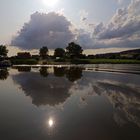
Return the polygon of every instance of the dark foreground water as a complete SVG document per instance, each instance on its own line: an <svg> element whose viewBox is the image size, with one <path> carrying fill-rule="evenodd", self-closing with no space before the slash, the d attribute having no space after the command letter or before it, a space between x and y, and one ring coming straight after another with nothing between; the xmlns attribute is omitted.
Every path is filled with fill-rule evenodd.
<svg viewBox="0 0 140 140"><path fill-rule="evenodd" d="M0 69L0 140L136 140L140 139L140 73L139 75L140 65L91 65L90 68L84 67L41 67L43 68L36 67L32 68L28 67L16 67L8 69Z"/></svg>

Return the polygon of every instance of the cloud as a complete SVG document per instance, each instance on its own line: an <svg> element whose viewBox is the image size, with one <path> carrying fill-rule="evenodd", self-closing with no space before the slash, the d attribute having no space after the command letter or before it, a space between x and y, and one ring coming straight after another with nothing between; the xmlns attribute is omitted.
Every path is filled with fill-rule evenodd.
<svg viewBox="0 0 140 140"><path fill-rule="evenodd" d="M70 29L72 25L70 21L64 16L61 14L60 14L53 12L45 14L46 13L41 13L35 12L37 13L32 14L29 22L24 24L24 25L16 37L12 40L11 45L17 46L24 49L37 49L43 46L48 46L48 48L53 49L57 47L66 47L67 44L75 38L73 37L75 37L73 33Z"/></svg>
<svg viewBox="0 0 140 140"><path fill-rule="evenodd" d="M117 4L123 4L121 3L125 0L115 0L119 3Z"/></svg>
<svg viewBox="0 0 140 140"><path fill-rule="evenodd" d="M136 1L132 1L127 8L118 9L114 16L111 19L108 23L107 25L103 25L103 23L98 24L94 29L94 32L93 34L98 40L99 45L100 43L103 44L108 47L113 45L113 47L134 47L139 47L140 35L140 0L134 0Z"/></svg>
<svg viewBox="0 0 140 140"><path fill-rule="evenodd" d="M77 35L76 42L80 44L84 49L89 48L93 48L94 41L90 32L86 31L82 29L79 29Z"/></svg>
<svg viewBox="0 0 140 140"><path fill-rule="evenodd" d="M138 79L134 81L132 80L127 80L133 78L128 76L122 78L122 75L120 74L108 74L110 75L103 73L92 73L92 77L87 71L86 76L87 77L84 77L79 81L75 85L71 86L70 90L69 90L72 95L76 94L76 95L80 94L81 96L80 100L80 104L79 104L81 107L86 105L87 103L88 105L88 100L95 96L102 96L107 99L112 105L113 109L113 116L116 123L120 126L124 125L125 123L129 123L131 122L139 127L140 127L140 119L137 114L139 112L140 102L140 90ZM130 81L128 82L126 84L126 81ZM135 76L134 80L136 78Z"/></svg>
<svg viewBox="0 0 140 140"><path fill-rule="evenodd" d="M37 106L46 105L53 106L57 106L64 103L70 96L70 95L68 92L69 89L71 85L71 82L63 78L59 77L55 77L51 75L49 75L49 77L44 78L43 76L42 78L38 72L33 72L27 73L23 72L12 76L12 78L16 84L20 86L20 88L24 91L25 95L31 97L32 101L33 104ZM32 84L27 84L30 83Z"/></svg>
<svg viewBox="0 0 140 140"><path fill-rule="evenodd" d="M83 22L87 20L88 18L89 13L87 11L83 10L82 10L79 12L80 16L80 20Z"/></svg>
<svg viewBox="0 0 140 140"><path fill-rule="evenodd" d="M90 30L79 30L79 32L77 38L77 42L85 48L129 48L139 48L140 46L140 7L140 0L133 0L127 7L119 9L116 12L108 22L109 23L105 24L102 22L95 25L96 24L92 24L92 26L89 26ZM87 19L86 22L88 22ZM120 2L123 0L119 1ZM81 12L84 13L86 12Z"/></svg>
<svg viewBox="0 0 140 140"><path fill-rule="evenodd" d="M140 43L140 0L132 0L130 4L127 7L119 9L116 12L112 17L106 24L102 22L97 24L93 23L89 23L88 17L89 13L84 10L79 11L79 15L81 19L81 24L80 29L74 27L71 21L70 21L62 14L53 12L45 14L39 13L38 12L31 15L31 18L29 22L25 24L18 34L12 41L12 45L17 46L24 49L38 49L43 46L48 46L48 48L53 49L59 47L65 48L69 42L74 41L80 44L84 49L103 48L139 48L140 46L139 41Z"/></svg>

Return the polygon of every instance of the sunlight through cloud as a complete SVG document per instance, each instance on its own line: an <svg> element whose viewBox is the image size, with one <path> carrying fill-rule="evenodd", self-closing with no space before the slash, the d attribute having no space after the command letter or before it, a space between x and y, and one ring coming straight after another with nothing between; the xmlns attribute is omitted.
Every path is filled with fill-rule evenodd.
<svg viewBox="0 0 140 140"><path fill-rule="evenodd" d="M58 2L60 0L42 0L43 4L50 7L54 7Z"/></svg>

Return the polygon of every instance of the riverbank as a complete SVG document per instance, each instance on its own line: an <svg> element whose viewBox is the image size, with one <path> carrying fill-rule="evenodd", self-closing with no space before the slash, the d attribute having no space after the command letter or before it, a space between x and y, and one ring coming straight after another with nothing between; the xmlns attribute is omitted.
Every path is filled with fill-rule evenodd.
<svg viewBox="0 0 140 140"><path fill-rule="evenodd" d="M140 64L140 60L126 59L66 59L60 60L52 59L46 60L48 59L44 60L28 59L15 59L11 60L12 65L39 65L37 64L42 65L64 65L79 64Z"/></svg>
<svg viewBox="0 0 140 140"><path fill-rule="evenodd" d="M79 64L140 64L140 60L126 59L76 59L78 60L73 61L75 60L72 60L72 63Z"/></svg>

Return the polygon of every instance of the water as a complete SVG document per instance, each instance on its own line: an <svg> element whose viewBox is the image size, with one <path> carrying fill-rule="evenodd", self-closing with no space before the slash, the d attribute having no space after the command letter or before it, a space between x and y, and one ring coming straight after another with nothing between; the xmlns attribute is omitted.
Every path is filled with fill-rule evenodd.
<svg viewBox="0 0 140 140"><path fill-rule="evenodd" d="M15 67L7 69L1 69L0 72L0 140L95 140L133 140L140 139L140 74L138 73L140 69L140 65L85 65L87 66L71 67L31 67Z"/></svg>

